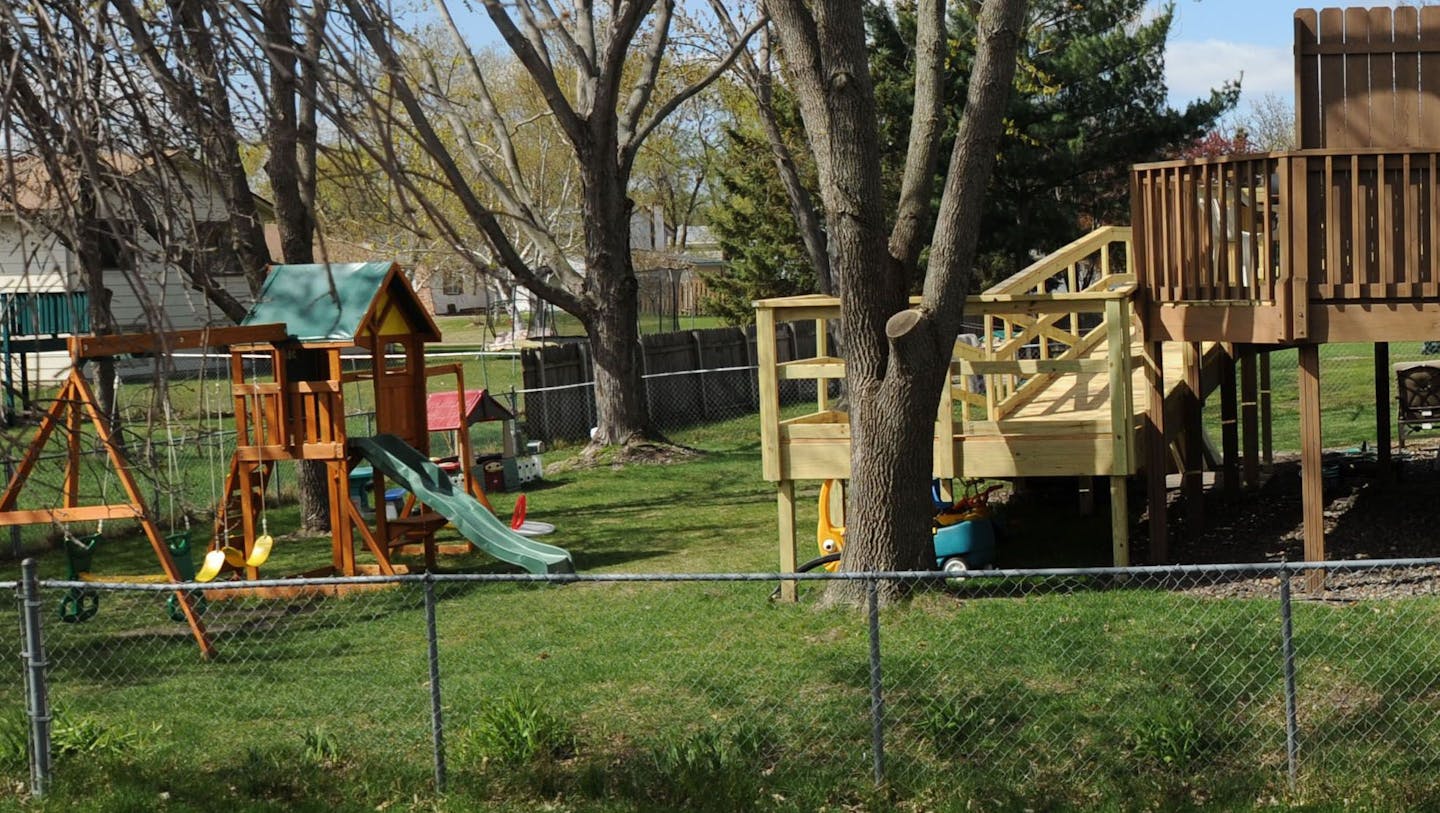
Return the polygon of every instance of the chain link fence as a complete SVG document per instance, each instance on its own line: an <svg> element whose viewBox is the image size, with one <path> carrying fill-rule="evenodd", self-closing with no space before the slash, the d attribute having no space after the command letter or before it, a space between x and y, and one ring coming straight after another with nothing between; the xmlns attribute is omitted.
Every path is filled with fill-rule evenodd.
<svg viewBox="0 0 1440 813"><path fill-rule="evenodd" d="M1250 807L1275 803L1414 810L1440 801L1440 559L1328 564L1328 571L1269 565L988 572L942 582L933 574L802 574L800 604L773 602L778 575L425 576L267 583L271 593L206 585L204 621L217 654L203 660L188 629L168 618L172 586L32 581L0 585L17 593L17 618L0 626L0 650L11 654L10 678L0 682L0 773L30 786L65 798L101 781L115 794L132 785L185 795L213 793L206 802L340 798L369 805L414 804L445 791L459 805L532 808L801 809L903 806L918 809ZM75 590L97 590L100 610L86 623L59 623L55 607ZM844 587L859 606L821 600ZM877 599L908 591L905 602Z"/></svg>

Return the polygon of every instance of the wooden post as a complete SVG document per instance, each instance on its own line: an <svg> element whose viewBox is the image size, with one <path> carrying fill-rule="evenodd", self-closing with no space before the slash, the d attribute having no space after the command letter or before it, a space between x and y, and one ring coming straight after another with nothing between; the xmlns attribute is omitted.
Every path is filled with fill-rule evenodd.
<svg viewBox="0 0 1440 813"><path fill-rule="evenodd" d="M826 329L827 320L823 318L814 319L815 331L816 358L823 358L829 356L828 335ZM828 389L829 379L815 378L817 411L827 411L830 407Z"/></svg>
<svg viewBox="0 0 1440 813"><path fill-rule="evenodd" d="M1168 561L1167 494L1166 481L1168 458L1168 443L1165 424L1165 394L1163 376L1163 342L1148 342L1144 344L1147 391L1146 442L1148 491L1147 496L1147 507L1149 518L1150 564L1160 564Z"/></svg>
<svg viewBox="0 0 1440 813"><path fill-rule="evenodd" d="M1112 562L1115 567L1128 567L1130 563L1129 542L1129 518L1127 484L1127 476L1111 475L1110 482L1112 537Z"/></svg>
<svg viewBox="0 0 1440 813"><path fill-rule="evenodd" d="M1132 387L1132 367L1130 353L1130 313L1127 300L1115 298L1105 301L1105 317L1107 325L1107 367L1109 383L1111 415L1112 465L1110 482L1112 533L1112 561L1116 567L1129 566L1129 523L1126 478L1133 469L1130 458L1132 453L1134 413ZM1093 495L1095 483L1092 478L1089 492Z"/></svg>
<svg viewBox="0 0 1440 813"><path fill-rule="evenodd" d="M1299 377L1302 457L1301 462L1304 545L1305 561L1310 562L1325 561L1323 513L1322 434L1321 425L1319 347L1313 343L1299 346ZM1307 571L1307 583L1313 592L1323 588L1324 571Z"/></svg>
<svg viewBox="0 0 1440 813"><path fill-rule="evenodd" d="M1374 355L1376 442L1377 465L1382 480L1389 482L1393 477L1391 456L1392 408L1390 386L1391 377L1389 343L1379 342L1374 344Z"/></svg>
<svg viewBox="0 0 1440 813"><path fill-rule="evenodd" d="M1240 352L1240 399L1241 453L1244 488L1253 489L1259 487L1259 435L1258 384L1256 358L1257 352L1254 345L1244 345Z"/></svg>
<svg viewBox="0 0 1440 813"><path fill-rule="evenodd" d="M1220 367L1222 454L1223 488L1226 498L1233 498L1239 494L1239 443L1235 351L1233 344L1221 347Z"/></svg>
<svg viewBox="0 0 1440 813"><path fill-rule="evenodd" d="M1184 469L1182 485L1182 494L1185 504L1188 539L1196 539L1200 534L1204 520L1203 491L1203 463L1204 453L1201 392L1202 386L1201 366L1203 359L1203 346L1197 342L1185 343L1185 370L1187 386L1182 398L1182 418L1185 443L1183 459Z"/></svg>
<svg viewBox="0 0 1440 813"><path fill-rule="evenodd" d="M1263 472L1267 477L1273 469L1273 422L1271 375L1271 357L1269 353L1259 354L1258 362L1259 394L1258 405L1259 413L1261 459Z"/></svg>
<svg viewBox="0 0 1440 813"><path fill-rule="evenodd" d="M777 482L777 495L780 565L781 572L794 573L797 566L797 547L795 514L794 481L786 479ZM783 580L780 585L780 600L790 602L797 601L797 583L793 580Z"/></svg>

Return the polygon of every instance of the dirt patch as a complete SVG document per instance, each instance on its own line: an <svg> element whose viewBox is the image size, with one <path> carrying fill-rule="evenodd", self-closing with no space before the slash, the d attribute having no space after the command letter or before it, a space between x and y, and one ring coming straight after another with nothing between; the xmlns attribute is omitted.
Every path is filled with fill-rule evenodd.
<svg viewBox="0 0 1440 813"><path fill-rule="evenodd" d="M1338 561L1440 557L1440 440L1431 440L1408 446L1391 480L1383 478L1372 454L1353 449L1327 451L1324 479L1326 559ZM1169 511L1172 524L1171 560L1183 563L1303 562L1304 550L1299 461L1296 455L1278 457L1270 475L1259 489L1228 499L1219 488L1206 493L1205 528L1198 534L1187 533L1184 507L1174 491ZM1372 598L1440 594L1440 568L1413 568L1402 571L1330 571L1321 592L1309 597L1338 601ZM1195 590L1206 594L1275 596L1276 579L1235 579ZM1144 557L1146 532L1142 527L1136 540ZM1294 581L1296 593L1308 594L1303 578Z"/></svg>
<svg viewBox="0 0 1440 813"><path fill-rule="evenodd" d="M548 470L555 473L608 466L617 469L629 465L660 465L702 458L705 452L693 448L665 442L633 437L622 444L613 446L593 444L588 445L573 457L550 464Z"/></svg>

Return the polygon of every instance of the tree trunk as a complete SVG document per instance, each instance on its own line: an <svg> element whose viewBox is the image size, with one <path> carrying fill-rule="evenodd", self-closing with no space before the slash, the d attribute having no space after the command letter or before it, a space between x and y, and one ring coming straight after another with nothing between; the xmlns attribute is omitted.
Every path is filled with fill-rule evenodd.
<svg viewBox="0 0 1440 813"><path fill-rule="evenodd" d="M324 532L330 530L330 507L328 497L327 464L323 461L312 460L299 460L297 464L297 486L300 502L302 530L313 532ZM286 361L286 374L290 382L325 380L328 376L328 360L324 351L302 350Z"/></svg>
<svg viewBox="0 0 1440 813"><path fill-rule="evenodd" d="M638 284L631 265L628 249L616 251L613 246L611 251L593 256L590 261L591 281L598 299L608 305L591 309L584 320L592 352L595 383L596 431L591 443L599 445L623 444L632 439L650 434L641 363L638 323ZM609 267L598 265L602 262L610 263ZM610 243L621 242L611 238Z"/></svg>
<svg viewBox="0 0 1440 813"><path fill-rule="evenodd" d="M850 397L851 463L843 570L934 568L928 484L933 468L933 423L964 301L964 286L973 260L978 218L1011 79L1025 4L1023 0L986 0L976 27L980 42L965 111L956 140L935 232L921 306L909 307L910 277L923 237L915 227L928 205L937 127L912 131L900 221L888 242L879 179L879 141L861 10L840 0L772 0L767 7L782 41L789 71L818 169L835 274L843 292L841 307ZM932 71L916 78L916 117L922 126L936 123L918 118L933 112L944 7L930 2L919 16L920 31L916 70ZM826 593L829 600L854 601L864 586L836 581ZM903 585L882 584L884 598L901 594Z"/></svg>
<svg viewBox="0 0 1440 813"><path fill-rule="evenodd" d="M302 101L297 63L302 47L296 43L291 3L286 0L263 0L261 7L270 71L270 83L266 109L269 154L264 168L271 182L283 261L287 263L314 263L315 218L313 213L315 132L313 103ZM297 481L303 530L322 533L330 530L330 511L326 461L300 460L297 464ZM325 354L306 351L291 362L291 371L301 371L307 380L323 380L327 375ZM315 16L305 19L310 36L318 36L323 29L324 5L316 5ZM313 82L313 64L305 65L305 81ZM303 52L313 55L319 43L307 42Z"/></svg>
<svg viewBox="0 0 1440 813"><path fill-rule="evenodd" d="M630 241L630 217L633 206L626 193L625 173L614 161L613 137L602 131L595 134L595 146L589 160L582 164L587 255L586 311L582 317L590 341L594 366L596 413L596 432L591 443L595 445L616 445L650 434L641 365L638 318L638 285L633 266Z"/></svg>

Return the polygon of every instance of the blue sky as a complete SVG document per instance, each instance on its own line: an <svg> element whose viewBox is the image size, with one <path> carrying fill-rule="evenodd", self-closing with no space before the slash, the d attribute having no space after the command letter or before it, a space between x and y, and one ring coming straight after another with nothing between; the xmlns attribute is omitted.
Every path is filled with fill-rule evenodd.
<svg viewBox="0 0 1440 813"><path fill-rule="evenodd" d="M1166 56L1166 76L1172 104L1181 105L1205 94L1225 81L1243 75L1241 109L1245 108L1249 100L1271 92L1289 99L1293 94L1292 20L1295 8L1306 4L1279 0L1175 0L1175 19Z"/></svg>
<svg viewBox="0 0 1440 813"><path fill-rule="evenodd" d="M1288 99L1293 95L1292 24L1294 8L1309 5L1302 0L1174 0L1176 15L1165 63L1171 102L1179 107L1227 81L1243 75L1241 109L1245 109L1249 100L1272 92ZM499 37L483 14L467 9L466 3L453 3L452 7L463 28L484 42L497 42ZM1367 0L1366 5L1385 4L1385 0ZM1152 0L1154 9L1163 5L1163 0ZM1334 2L1313 5L1340 5Z"/></svg>

